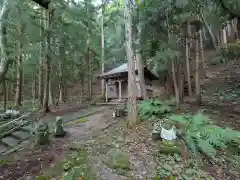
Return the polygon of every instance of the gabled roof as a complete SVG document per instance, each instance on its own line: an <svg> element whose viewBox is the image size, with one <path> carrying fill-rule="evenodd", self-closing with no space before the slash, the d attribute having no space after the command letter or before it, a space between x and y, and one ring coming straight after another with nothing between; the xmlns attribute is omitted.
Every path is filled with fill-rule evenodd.
<svg viewBox="0 0 240 180"><path fill-rule="evenodd" d="M99 76L101 78L111 77L117 75L115 76L125 73L129 72L128 71L128 67L127 63L125 63L109 71L104 73ZM144 68L144 74L150 75L149 76L153 79L159 79L145 67ZM135 67L135 70L137 70L137 67Z"/></svg>
<svg viewBox="0 0 240 180"><path fill-rule="evenodd" d="M125 63L111 70L100 75L101 76L113 75L114 74L127 72L128 71L127 64L128 63Z"/></svg>
<svg viewBox="0 0 240 180"><path fill-rule="evenodd" d="M35 2L46 9L48 9L48 6L51 0L31 0Z"/></svg>

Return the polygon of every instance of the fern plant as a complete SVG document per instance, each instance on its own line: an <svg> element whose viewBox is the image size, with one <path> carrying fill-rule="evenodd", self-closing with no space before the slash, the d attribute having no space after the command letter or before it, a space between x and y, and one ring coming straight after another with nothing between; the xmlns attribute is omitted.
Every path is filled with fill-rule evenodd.
<svg viewBox="0 0 240 180"><path fill-rule="evenodd" d="M142 101L139 105L139 115L141 119L147 119L152 117L153 116L162 117L172 112L174 103L174 99L169 99L171 100L162 101L158 100L154 100Z"/></svg>
<svg viewBox="0 0 240 180"><path fill-rule="evenodd" d="M224 58L228 61L235 60L239 60L240 56L240 40L237 40L233 43L228 43L227 46L225 46L221 47L220 52L221 50L221 54L223 57Z"/></svg>
<svg viewBox="0 0 240 180"><path fill-rule="evenodd" d="M169 119L178 124L182 125L183 129L181 130L181 134L185 141L190 151L191 152L195 155L200 152L204 153L205 154L210 157L214 157L217 153L217 149L226 148L227 144L231 141L236 139L240 137L240 132L235 131L231 129L227 128L224 129L213 124L209 118L209 117L203 114L203 113L199 113L195 115L173 115L169 117Z"/></svg>

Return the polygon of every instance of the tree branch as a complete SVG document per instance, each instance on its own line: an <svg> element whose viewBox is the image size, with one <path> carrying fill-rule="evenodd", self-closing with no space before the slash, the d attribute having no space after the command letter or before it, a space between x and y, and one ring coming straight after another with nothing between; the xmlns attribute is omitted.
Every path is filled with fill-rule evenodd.
<svg viewBox="0 0 240 180"><path fill-rule="evenodd" d="M238 14L234 12L230 11L230 9L225 5L224 0L219 0L221 6L223 10L224 10L230 15L232 19L236 17L236 18L240 18L240 14Z"/></svg>

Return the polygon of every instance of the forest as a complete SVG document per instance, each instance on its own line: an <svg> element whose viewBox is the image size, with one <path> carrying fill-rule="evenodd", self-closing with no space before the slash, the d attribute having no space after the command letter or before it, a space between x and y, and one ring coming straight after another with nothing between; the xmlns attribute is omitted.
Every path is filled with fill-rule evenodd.
<svg viewBox="0 0 240 180"><path fill-rule="evenodd" d="M216 179L231 180L240 179L240 13L240 0L65 0L1 0L0 5L0 105L0 180L36 179L93 180L97 179L116 180L130 179L134 180L147 179L160 180L164 179L175 180Z"/></svg>

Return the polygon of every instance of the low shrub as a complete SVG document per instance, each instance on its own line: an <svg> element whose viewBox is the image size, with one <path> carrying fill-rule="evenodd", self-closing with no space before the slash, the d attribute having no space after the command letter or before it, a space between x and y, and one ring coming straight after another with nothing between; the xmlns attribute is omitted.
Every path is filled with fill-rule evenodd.
<svg viewBox="0 0 240 180"><path fill-rule="evenodd" d="M145 120L150 118L154 116L161 117L163 117L172 112L173 112L173 108L175 103L173 98L172 99L163 101L159 100L152 100L144 101L140 102L139 107L139 115L141 120Z"/></svg>
<svg viewBox="0 0 240 180"><path fill-rule="evenodd" d="M181 132L181 136L185 141L190 151L191 152L195 155L199 154L197 153L202 153L212 158L217 154L217 150L220 149L224 149L227 147L228 143L237 139L240 137L240 132L227 128L222 128L213 124L209 118L209 117L203 114L203 113L199 113L195 115L173 115L169 117L170 120L176 123L182 127Z"/></svg>
<svg viewBox="0 0 240 180"><path fill-rule="evenodd" d="M226 61L235 60L239 60L240 58L240 40L236 40L236 42L232 43L228 43L227 45L223 46L220 48L220 52L222 56Z"/></svg>

